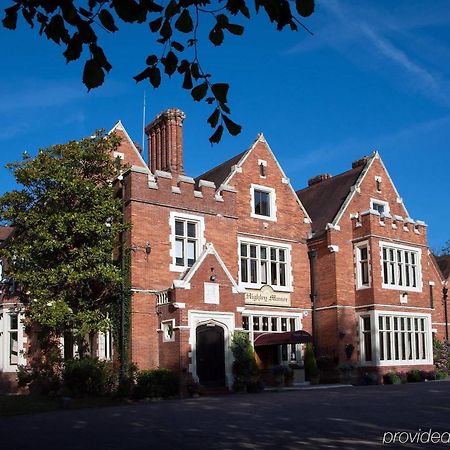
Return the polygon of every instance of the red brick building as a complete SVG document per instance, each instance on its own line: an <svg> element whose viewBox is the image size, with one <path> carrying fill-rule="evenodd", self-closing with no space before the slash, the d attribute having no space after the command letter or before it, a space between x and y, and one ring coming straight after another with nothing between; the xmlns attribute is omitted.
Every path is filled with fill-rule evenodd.
<svg viewBox="0 0 450 450"><path fill-rule="evenodd" d="M433 362L432 333L441 338L445 336L442 299L443 278L429 250L427 242L427 227L425 223L411 218L379 155L376 151L370 156L354 162L351 169L334 177L327 174L310 179L308 187L296 192L312 219L312 236L307 243L314 252L317 335L318 354L338 357L339 362L353 362L367 370L385 371L394 369L404 371L413 367L431 370Z"/></svg>
<svg viewBox="0 0 450 450"><path fill-rule="evenodd" d="M428 248L425 223L411 219L378 153L353 163L352 169L336 176L321 175L309 181L308 187L296 192L261 133L247 150L194 179L184 173L183 124L185 114L174 108L157 116L146 128L148 139L148 165L120 122L112 130L122 137L122 144L112 157L122 159L128 166L118 181L123 201L125 218L132 226L124 237L131 252L131 318L130 357L141 368L166 367L191 375L205 385L232 386L232 357L229 343L235 330L247 330L254 345L259 365L264 368L302 360L302 347L292 332L302 330L314 334L318 355L331 357L338 363L352 362L366 370L385 371L389 369L432 368L432 333L445 337L445 318L442 297L443 278ZM3 355L12 355L8 336L15 331L7 323L7 306L2 305ZM102 337L97 348L105 356L109 353L108 340ZM22 330L18 330L17 346L22 349L26 339ZM283 345L257 345L277 340L283 334L286 338ZM13 365L2 362L0 372L14 371Z"/></svg>

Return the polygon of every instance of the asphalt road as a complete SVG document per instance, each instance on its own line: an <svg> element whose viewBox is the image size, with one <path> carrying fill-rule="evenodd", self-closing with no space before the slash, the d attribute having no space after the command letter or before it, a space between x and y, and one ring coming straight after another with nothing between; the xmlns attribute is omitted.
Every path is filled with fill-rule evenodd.
<svg viewBox="0 0 450 450"><path fill-rule="evenodd" d="M176 449L326 449L334 448L358 449L386 447L395 448L450 448L450 444L382 444L383 433L408 431L413 434L422 431L450 432L450 382L429 382L405 385L354 387L239 395L153 402L124 406L83 410L65 410L42 414L4 418L0 419L0 448L7 450L47 449L52 450L93 449L97 450Z"/></svg>

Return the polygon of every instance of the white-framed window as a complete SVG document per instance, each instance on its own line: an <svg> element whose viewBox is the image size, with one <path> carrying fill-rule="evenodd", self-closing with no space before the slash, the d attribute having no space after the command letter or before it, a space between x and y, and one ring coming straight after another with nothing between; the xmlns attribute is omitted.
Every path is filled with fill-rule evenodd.
<svg viewBox="0 0 450 450"><path fill-rule="evenodd" d="M251 217L273 221L276 221L276 194L275 189L269 187L253 184L252 184L250 189L251 197Z"/></svg>
<svg viewBox="0 0 450 450"><path fill-rule="evenodd" d="M97 342L98 346L97 351L97 357L102 360L112 360L113 348L112 330L109 329L104 332L99 332L97 336Z"/></svg>
<svg viewBox="0 0 450 450"><path fill-rule="evenodd" d="M400 365L433 364L432 352L431 316L427 314L421 314L402 312L373 311L360 316L360 345L361 363L367 365Z"/></svg>
<svg viewBox="0 0 450 450"><path fill-rule="evenodd" d="M249 333L251 343L253 343L257 333L266 333L264 332L278 333L294 331L301 329L301 315L295 313L280 315L279 313L263 312L254 312L250 311L243 314L242 319L242 328ZM298 344L285 344L278 347L278 362L282 364L287 364L292 362L301 361L301 346Z"/></svg>
<svg viewBox="0 0 450 450"><path fill-rule="evenodd" d="M382 267L382 287L388 289L399 289L407 291L421 291L422 287L421 266L420 262L421 258L421 250L417 248L394 244L384 242L380 242Z"/></svg>
<svg viewBox="0 0 450 450"><path fill-rule="evenodd" d="M25 360L23 348L25 342L24 331L24 327L22 322L23 316L21 312L14 308L0 307L0 371L7 372L16 372L18 364L19 365L25 364Z"/></svg>
<svg viewBox="0 0 450 450"><path fill-rule="evenodd" d="M389 203L385 201L371 198L370 208L373 210L378 211L380 215L386 215L390 213Z"/></svg>
<svg viewBox="0 0 450 450"><path fill-rule="evenodd" d="M370 287L371 280L370 273L369 245L367 241L355 244L355 251L356 273L356 283L357 289L362 289Z"/></svg>
<svg viewBox="0 0 450 450"><path fill-rule="evenodd" d="M244 287L258 289L265 285L270 285L274 290L291 291L291 246L272 242L252 239L238 238L239 254L239 284Z"/></svg>
<svg viewBox="0 0 450 450"><path fill-rule="evenodd" d="M181 272L192 266L198 257L205 244L204 231L204 218L201 216L172 212L170 214L170 228L171 232L170 236L172 263L170 267L170 271Z"/></svg>
<svg viewBox="0 0 450 450"><path fill-rule="evenodd" d="M163 333L163 341L166 342L171 342L175 341L175 334L174 330L175 324L175 320L173 319L169 319L171 320L162 321L161 324L161 329Z"/></svg>

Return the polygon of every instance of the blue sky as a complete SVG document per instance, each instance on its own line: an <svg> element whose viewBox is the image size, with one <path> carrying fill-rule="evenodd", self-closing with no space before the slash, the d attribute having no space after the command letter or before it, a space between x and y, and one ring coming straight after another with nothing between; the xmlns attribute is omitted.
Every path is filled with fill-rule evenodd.
<svg viewBox="0 0 450 450"><path fill-rule="evenodd" d="M285 32L279 33L262 17L248 23L243 39L227 35L224 46L216 49L206 42L200 49L201 64L215 75L215 81L231 82L230 99L234 120L243 125L243 131L236 139L225 136L220 144L212 147L207 140L212 131L205 122L211 111L207 104L193 103L188 92L181 89L179 78L163 80L163 86L156 91L148 84L136 84L131 77L142 70L146 56L155 50L146 27L123 26L118 34L101 37L113 69L102 88L88 93L81 83L82 63L77 62L66 65L60 48L30 29L22 22L16 32L0 29L2 60L0 75L0 194L14 187L14 182L3 164L19 159L24 149L32 155L40 148L89 135L97 128L110 129L120 118L134 140L142 140L142 108L144 89L147 97L147 121L166 108L176 106L185 111L185 165L187 174L194 176L247 148L259 132L263 132L296 189L304 187L311 176L326 172L336 174L351 168L351 162L378 149L412 217L427 221L429 241L432 249L439 249L450 237L449 191L450 151L450 9L447 1L373 1L328 0L317 3L316 13L305 22L314 34Z"/></svg>

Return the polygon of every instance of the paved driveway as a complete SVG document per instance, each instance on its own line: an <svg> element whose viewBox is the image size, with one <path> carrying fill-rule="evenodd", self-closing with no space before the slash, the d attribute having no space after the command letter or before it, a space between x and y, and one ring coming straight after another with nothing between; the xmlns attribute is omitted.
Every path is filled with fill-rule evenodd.
<svg viewBox="0 0 450 450"><path fill-rule="evenodd" d="M154 402L134 405L85 410L63 411L27 416L20 416L0 419L0 448L7 450L45 449L52 450L93 449L97 450L122 449L126 450L143 449L312 449L346 448L357 449L382 447L383 432L408 431L414 433L428 430L450 432L450 382L429 382L396 386L369 386L246 395L232 395L220 397ZM424 448L422 444L398 444L390 448ZM430 444L432 448L450 448L450 445Z"/></svg>

